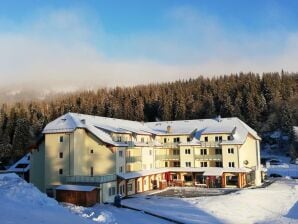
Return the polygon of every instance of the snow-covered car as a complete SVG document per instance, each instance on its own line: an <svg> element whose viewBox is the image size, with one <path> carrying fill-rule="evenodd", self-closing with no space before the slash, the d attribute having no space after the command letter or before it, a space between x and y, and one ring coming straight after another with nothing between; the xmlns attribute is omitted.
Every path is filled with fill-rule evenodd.
<svg viewBox="0 0 298 224"><path fill-rule="evenodd" d="M270 165L281 165L284 164L280 162L282 161L276 159L272 159L269 161Z"/></svg>
<svg viewBox="0 0 298 224"><path fill-rule="evenodd" d="M298 158L294 159L293 158L290 162L291 164L295 164L298 165Z"/></svg>

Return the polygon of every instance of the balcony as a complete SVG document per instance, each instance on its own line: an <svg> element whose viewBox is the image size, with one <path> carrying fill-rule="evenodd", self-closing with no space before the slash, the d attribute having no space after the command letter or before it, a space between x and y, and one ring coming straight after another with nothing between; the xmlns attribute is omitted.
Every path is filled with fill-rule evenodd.
<svg viewBox="0 0 298 224"><path fill-rule="evenodd" d="M214 155L195 155L195 159L197 160L208 161L221 161L222 159L222 155L220 154L216 154Z"/></svg>
<svg viewBox="0 0 298 224"><path fill-rule="evenodd" d="M172 155L156 155L155 158L157 160L180 160L180 155L176 155L170 154Z"/></svg>
<svg viewBox="0 0 298 224"><path fill-rule="evenodd" d="M163 143L162 146L164 148L178 148L179 147L178 144L180 143L176 142L178 143Z"/></svg>
<svg viewBox="0 0 298 224"><path fill-rule="evenodd" d="M126 157L126 163L130 163L141 162L142 161L142 157L140 156L129 156L131 157Z"/></svg>
<svg viewBox="0 0 298 224"><path fill-rule="evenodd" d="M222 142L199 142L201 143L201 147L220 147L220 143Z"/></svg>
<svg viewBox="0 0 298 224"><path fill-rule="evenodd" d="M64 178L64 182L68 184L99 184L114 181L116 181L116 175L114 174L107 174L109 175L95 176L65 176Z"/></svg>

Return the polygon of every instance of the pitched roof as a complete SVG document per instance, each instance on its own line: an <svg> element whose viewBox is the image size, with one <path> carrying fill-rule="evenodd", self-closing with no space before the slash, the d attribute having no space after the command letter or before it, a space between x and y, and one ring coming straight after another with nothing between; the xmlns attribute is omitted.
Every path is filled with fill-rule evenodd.
<svg viewBox="0 0 298 224"><path fill-rule="evenodd" d="M56 190L61 190L76 191L81 191L88 192L92 191L98 187L93 186L79 185L61 185L57 187L56 186Z"/></svg>
<svg viewBox="0 0 298 224"><path fill-rule="evenodd" d="M224 144L242 144L245 140L248 133L255 137L256 139L260 139L256 132L246 124L236 117L229 118L213 119L182 120L176 121L150 122L141 122L119 119L96 116L72 113L68 113L51 122L44 128L43 133L55 133L72 132L77 128L83 128L89 131L105 143L117 146L126 146L126 144L113 141L110 134L111 132L118 133L124 133L131 134L131 133L147 135L188 135L193 134L196 139L199 140L202 134L232 134L234 139L221 143ZM171 132L167 132L170 127Z"/></svg>
<svg viewBox="0 0 298 224"><path fill-rule="evenodd" d="M26 155L19 160L8 169L8 171L19 173L27 172L30 168L30 159L31 153L27 153Z"/></svg>

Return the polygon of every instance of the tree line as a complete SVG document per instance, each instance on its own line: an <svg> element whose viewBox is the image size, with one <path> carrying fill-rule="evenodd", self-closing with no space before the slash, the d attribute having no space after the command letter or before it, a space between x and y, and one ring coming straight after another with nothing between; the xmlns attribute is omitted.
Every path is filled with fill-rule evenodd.
<svg viewBox="0 0 298 224"><path fill-rule="evenodd" d="M6 164L23 155L28 147L34 143L47 123L68 112L80 113L140 121L147 121L213 118L218 115L225 117L238 117L260 133L279 129L288 135L291 141L294 136L292 126L298 125L298 73L282 73L265 73L261 75L253 73L244 73L208 78L200 77L191 79L165 83L160 83L127 87L101 88L95 91L82 91L66 94L62 94L51 99L28 101L2 105L0 109L0 161Z"/></svg>

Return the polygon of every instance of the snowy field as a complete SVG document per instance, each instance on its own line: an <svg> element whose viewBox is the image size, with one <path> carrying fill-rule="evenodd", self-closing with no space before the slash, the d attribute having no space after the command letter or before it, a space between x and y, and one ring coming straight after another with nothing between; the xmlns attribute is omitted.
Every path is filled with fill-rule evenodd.
<svg viewBox="0 0 298 224"><path fill-rule="evenodd" d="M225 195L208 197L186 198L174 198L155 196L137 195L133 198L121 201L125 205L163 216L185 223L272 223L298 223L298 180L294 180L286 178L281 178L266 188L250 189L246 189ZM99 223L110 224L114 223L121 224L152 224L154 223L161 224L170 222L140 212L124 208L117 208L111 205L106 205L98 204L91 208L87 208L66 204L62 206L55 201L39 191L32 185L27 183L14 174L0 174L0 224L35 224L39 223L48 224L59 223L68 224Z"/></svg>
<svg viewBox="0 0 298 224"><path fill-rule="evenodd" d="M69 205L65 208L57 203L58 202L48 197L32 185L24 181L15 174L0 174L0 224L84 224L99 223L110 224L114 223L121 224L130 224L134 223L141 224L150 224L154 223L161 224L169 223L168 222L145 214L141 212L125 209L120 209L110 205L97 205L91 208L85 208L77 206L71 206Z"/></svg>
<svg viewBox="0 0 298 224"><path fill-rule="evenodd" d="M179 198L167 198L155 196L140 196L131 199L127 199L122 202L125 205L132 207L137 208L167 217L171 217L184 223L269 223L298 223L298 206L297 202L298 196L298 180L293 180L284 178L278 180L266 188L250 189L246 189L226 195L210 197L188 198L181 199Z"/></svg>

